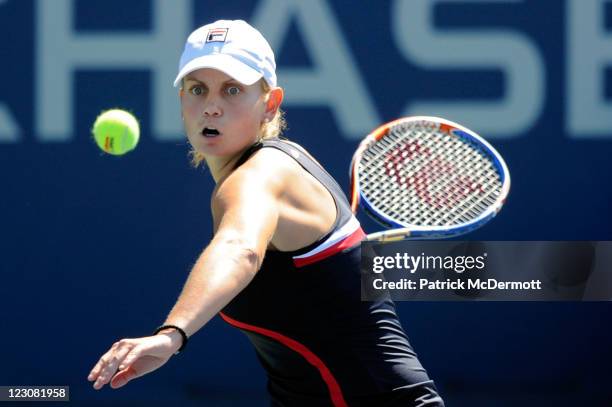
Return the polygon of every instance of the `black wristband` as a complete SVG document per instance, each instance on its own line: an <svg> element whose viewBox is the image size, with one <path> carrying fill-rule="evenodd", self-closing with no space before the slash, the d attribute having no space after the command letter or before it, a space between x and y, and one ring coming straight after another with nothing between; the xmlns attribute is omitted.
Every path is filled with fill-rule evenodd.
<svg viewBox="0 0 612 407"><path fill-rule="evenodd" d="M182 344L175 354L177 354L184 350L186 346L188 341L188 337L184 331L184 330L177 326L173 325L163 325L159 327L154 331L153 335L156 335L161 331L165 329L173 329L177 330L180 334L182 338Z"/></svg>

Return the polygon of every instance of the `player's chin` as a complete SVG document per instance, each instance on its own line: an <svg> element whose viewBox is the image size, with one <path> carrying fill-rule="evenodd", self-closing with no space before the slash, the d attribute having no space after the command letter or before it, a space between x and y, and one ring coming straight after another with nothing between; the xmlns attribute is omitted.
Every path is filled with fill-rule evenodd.
<svg viewBox="0 0 612 407"><path fill-rule="evenodd" d="M203 154L209 153L211 148L215 148L215 146L219 145L224 136L220 135L213 137L207 137L198 132L194 132L188 136L188 140L194 150Z"/></svg>
<svg viewBox="0 0 612 407"><path fill-rule="evenodd" d="M243 139L222 133L213 137L207 137L200 135L194 138L190 138L190 142L194 150L205 156L216 157L232 157L243 152L256 141L256 138L250 139Z"/></svg>
<svg viewBox="0 0 612 407"><path fill-rule="evenodd" d="M197 140L196 142L192 142L191 144L194 150L205 157L221 157L230 156L236 153L237 150L231 146L226 145L227 143L219 142L222 140Z"/></svg>

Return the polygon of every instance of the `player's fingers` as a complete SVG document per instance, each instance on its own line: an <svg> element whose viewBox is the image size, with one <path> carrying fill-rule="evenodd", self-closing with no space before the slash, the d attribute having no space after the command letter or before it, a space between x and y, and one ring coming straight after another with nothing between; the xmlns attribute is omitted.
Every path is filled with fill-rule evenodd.
<svg viewBox="0 0 612 407"><path fill-rule="evenodd" d="M146 355L147 348L143 346L139 346L134 348L124 359L122 363L119 366L119 370L111 380L110 384L112 388L118 388L123 386L133 379L139 377L156 368L155 366L159 367L159 363L155 363L158 359L154 357Z"/></svg>
<svg viewBox="0 0 612 407"><path fill-rule="evenodd" d="M139 346L132 348L130 352L126 355L125 356L119 366L119 370L123 370L130 367L143 353L144 349L143 347L137 347Z"/></svg>
<svg viewBox="0 0 612 407"><path fill-rule="evenodd" d="M127 341L123 340L112 346L110 351L101 358L100 368L98 369L97 374L91 375L92 380L95 380L94 387L95 389L99 389L109 382L116 372L118 367L124 360L127 354L133 349L133 345Z"/></svg>
<svg viewBox="0 0 612 407"><path fill-rule="evenodd" d="M88 376L88 380L91 381L93 381L97 379L99 372L101 368L101 361L98 361L94 367L90 372Z"/></svg>
<svg viewBox="0 0 612 407"><path fill-rule="evenodd" d="M133 367L131 366L123 370L121 370L111 379L110 386L114 389L122 387L135 377L137 377L137 374Z"/></svg>
<svg viewBox="0 0 612 407"><path fill-rule="evenodd" d="M99 377L100 373L104 367L109 361L109 357L108 352L102 356L91 371L88 376L88 380L90 381L94 381Z"/></svg>
<svg viewBox="0 0 612 407"><path fill-rule="evenodd" d="M119 342L115 342L107 352L103 354L92 370L88 376L88 381L93 381L97 379L99 375L102 370L109 362L115 349L119 346Z"/></svg>

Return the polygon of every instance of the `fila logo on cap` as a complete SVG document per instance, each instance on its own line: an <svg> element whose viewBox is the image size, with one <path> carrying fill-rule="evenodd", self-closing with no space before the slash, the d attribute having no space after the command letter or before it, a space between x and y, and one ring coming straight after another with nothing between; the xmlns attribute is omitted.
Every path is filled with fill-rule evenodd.
<svg viewBox="0 0 612 407"><path fill-rule="evenodd" d="M228 31L228 28L214 28L216 29L211 29L208 33L206 41L206 43L211 42L225 42Z"/></svg>

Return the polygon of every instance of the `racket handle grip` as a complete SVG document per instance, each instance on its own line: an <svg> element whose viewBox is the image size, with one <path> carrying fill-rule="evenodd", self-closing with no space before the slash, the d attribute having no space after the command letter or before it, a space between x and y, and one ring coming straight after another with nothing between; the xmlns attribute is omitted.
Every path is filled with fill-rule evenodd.
<svg viewBox="0 0 612 407"><path fill-rule="evenodd" d="M411 232L407 229L399 229L395 230L392 230L379 232L370 234L366 236L365 241L375 241L386 242L402 240L410 237Z"/></svg>

